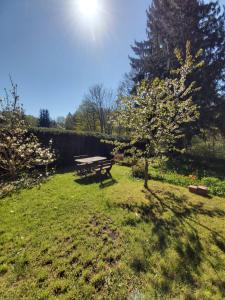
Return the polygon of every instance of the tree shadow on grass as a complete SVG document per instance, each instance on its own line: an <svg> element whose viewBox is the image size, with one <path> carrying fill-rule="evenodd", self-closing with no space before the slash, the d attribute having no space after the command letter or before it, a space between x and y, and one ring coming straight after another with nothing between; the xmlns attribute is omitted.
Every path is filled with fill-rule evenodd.
<svg viewBox="0 0 225 300"><path fill-rule="evenodd" d="M127 203L121 204L122 207L138 214L140 219L137 223L141 221L152 224L152 231L149 245L145 244L144 248L149 247L148 251L144 250L145 254L149 252L150 257L153 250L160 253L166 262L169 249L178 255L179 259L176 260L176 266L172 267L173 276L170 269L169 275L165 272L163 277L167 287L167 292L172 281L175 280L189 285L195 288L196 282L195 276L200 276L202 260L207 261L212 267L218 279L218 287L222 292L223 280L219 276L216 269L211 261L209 250L202 243L200 227L205 229L211 234L211 242L217 245L220 250L225 252L225 244L224 237L219 233L208 227L204 224L200 223L197 217L201 215L211 217L224 218L225 212L219 209L208 209L204 208L204 203L193 204L189 202L186 196L178 196L174 193L149 190L145 192L145 196L148 201L148 204ZM136 266L132 263L131 267ZM139 272L138 268L136 271Z"/></svg>
<svg viewBox="0 0 225 300"><path fill-rule="evenodd" d="M109 187L117 183L117 182L114 178L107 175L107 174L103 174L99 176L95 175L93 175L85 177L80 177L82 178L75 179L75 182L82 185L87 185L99 183L99 187L102 189Z"/></svg>

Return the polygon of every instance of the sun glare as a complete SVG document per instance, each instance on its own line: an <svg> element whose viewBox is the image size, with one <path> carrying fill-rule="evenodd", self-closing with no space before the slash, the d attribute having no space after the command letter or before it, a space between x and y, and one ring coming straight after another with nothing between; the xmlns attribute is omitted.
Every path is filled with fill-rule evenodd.
<svg viewBox="0 0 225 300"><path fill-rule="evenodd" d="M99 4L98 0L79 0L79 4L78 2L80 12L82 15L88 18L93 18L97 16L99 9Z"/></svg>
<svg viewBox="0 0 225 300"><path fill-rule="evenodd" d="M76 24L77 29L81 37L87 33L91 35L93 41L99 41L106 32L108 33L110 31L106 28L111 20L111 16L108 9L108 3L106 7L106 1L102 0L70 0L69 2L73 5L73 9L71 9L71 17Z"/></svg>

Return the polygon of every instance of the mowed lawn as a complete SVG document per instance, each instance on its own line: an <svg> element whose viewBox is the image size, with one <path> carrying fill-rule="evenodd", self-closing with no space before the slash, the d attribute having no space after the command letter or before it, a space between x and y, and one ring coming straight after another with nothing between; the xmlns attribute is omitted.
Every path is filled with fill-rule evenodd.
<svg viewBox="0 0 225 300"><path fill-rule="evenodd" d="M197 299L225 299L225 198L204 198L190 194L186 189L158 182L150 181L151 192L145 192L142 187L144 182L133 179L130 175L130 168L114 166L112 171L114 182L106 180L102 186L97 181L88 182L84 180L76 181L72 173L57 174L39 188L26 190L0 201L0 299L119 299Z"/></svg>

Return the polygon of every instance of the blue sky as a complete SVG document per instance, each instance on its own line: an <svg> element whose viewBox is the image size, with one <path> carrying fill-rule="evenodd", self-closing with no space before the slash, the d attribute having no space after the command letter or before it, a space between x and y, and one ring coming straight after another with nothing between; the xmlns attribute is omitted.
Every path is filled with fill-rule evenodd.
<svg viewBox="0 0 225 300"><path fill-rule="evenodd" d="M97 83L103 83L106 87L116 89L124 73L129 71L129 62L128 55L132 54L130 46L135 39L140 40L145 39L146 16L145 11L152 0L100 0L102 9L96 20L89 24L87 18L79 13L76 0L0 0L0 30L1 44L0 67L0 96L4 93L3 89L9 87L8 73L12 74L13 79L18 85L22 102L27 113L38 116L40 108L48 108L52 117L62 116L75 111L89 87ZM225 4L225 0L219 3Z"/></svg>
<svg viewBox="0 0 225 300"><path fill-rule="evenodd" d="M76 0L0 0L0 30L1 44L0 67L0 92L3 96L3 89L9 86L8 74L11 73L14 81L18 83L19 93L27 113L38 116L40 108L48 108L52 117L66 115L69 111L74 112L88 88L96 83L103 83L106 87L116 89L124 73L129 70L129 63L128 54L131 53L130 46L135 38L139 40L145 38L145 30L146 18L145 11L151 0L102 0L102 11L98 16L100 24L92 24L96 35L95 40L86 19L78 16Z"/></svg>

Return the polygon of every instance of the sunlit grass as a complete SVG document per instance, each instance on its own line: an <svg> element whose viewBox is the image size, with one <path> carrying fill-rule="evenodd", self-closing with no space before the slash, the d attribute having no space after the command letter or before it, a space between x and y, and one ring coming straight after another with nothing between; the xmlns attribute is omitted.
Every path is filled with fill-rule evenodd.
<svg viewBox="0 0 225 300"><path fill-rule="evenodd" d="M220 198L205 199L191 194L186 189L150 180L151 192L144 192L142 188L143 182L130 178L130 168L114 166L112 173L115 181L106 180L101 186L99 182L74 181L73 173L57 174L41 187L23 191L0 201L0 299L196 299L223 299L225 287L225 200Z"/></svg>

